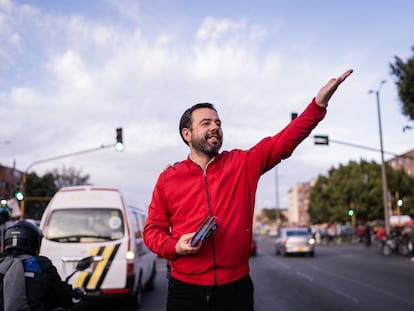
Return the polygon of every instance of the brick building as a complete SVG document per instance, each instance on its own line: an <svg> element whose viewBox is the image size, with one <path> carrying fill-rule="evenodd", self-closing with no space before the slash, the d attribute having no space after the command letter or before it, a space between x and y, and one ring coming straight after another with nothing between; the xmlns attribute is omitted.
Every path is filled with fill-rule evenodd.
<svg viewBox="0 0 414 311"><path fill-rule="evenodd" d="M407 172L408 175L414 176L414 150L412 150L407 152L389 160L386 162L394 169L402 169Z"/></svg>
<svg viewBox="0 0 414 311"><path fill-rule="evenodd" d="M6 199L10 199L14 197L14 193L19 185L21 185L23 174L23 172L19 171L14 168L7 167L2 165L0 165L0 197L5 197Z"/></svg>
<svg viewBox="0 0 414 311"><path fill-rule="evenodd" d="M317 179L314 179L308 182L299 183L288 191L289 199L288 216L289 224L294 225L302 226L306 226L310 225L310 216L308 211L310 203L310 193L311 187L313 187Z"/></svg>

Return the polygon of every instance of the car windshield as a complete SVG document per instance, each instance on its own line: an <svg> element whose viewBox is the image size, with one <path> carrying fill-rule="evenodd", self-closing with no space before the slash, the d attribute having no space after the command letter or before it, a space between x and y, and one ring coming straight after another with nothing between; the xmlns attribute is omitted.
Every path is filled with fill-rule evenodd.
<svg viewBox="0 0 414 311"><path fill-rule="evenodd" d="M67 243L86 243L102 241L110 241L122 238L124 234L124 225L121 210L110 208L94 208L92 209L84 208L82 209L66 209L56 210L52 212L44 229L45 238L58 242Z"/></svg>
<svg viewBox="0 0 414 311"><path fill-rule="evenodd" d="M309 236L310 233L308 231L300 230L291 230L293 231L288 231L286 232L287 236Z"/></svg>

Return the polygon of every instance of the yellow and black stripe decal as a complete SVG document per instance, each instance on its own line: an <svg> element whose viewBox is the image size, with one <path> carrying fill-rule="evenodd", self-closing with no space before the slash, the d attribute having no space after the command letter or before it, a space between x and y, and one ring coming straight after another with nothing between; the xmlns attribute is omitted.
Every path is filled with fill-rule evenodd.
<svg viewBox="0 0 414 311"><path fill-rule="evenodd" d="M101 246L97 246L92 248L89 254L91 256L101 256L102 260L99 262L94 267L92 272L83 271L79 273L79 275L75 282L75 287L82 287L88 290L99 290L111 265L114 258L121 244L111 244L113 245Z"/></svg>

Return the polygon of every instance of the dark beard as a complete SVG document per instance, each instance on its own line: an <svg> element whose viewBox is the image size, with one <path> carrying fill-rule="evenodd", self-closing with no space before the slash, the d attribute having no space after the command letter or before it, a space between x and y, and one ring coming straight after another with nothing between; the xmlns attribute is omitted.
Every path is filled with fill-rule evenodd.
<svg viewBox="0 0 414 311"><path fill-rule="evenodd" d="M201 153L206 155L211 158L215 156L218 152L220 149L222 145L222 140L220 136L220 141L216 144L209 144L208 141L208 135L205 136L205 137L199 140L195 141L192 142L192 147L197 151Z"/></svg>

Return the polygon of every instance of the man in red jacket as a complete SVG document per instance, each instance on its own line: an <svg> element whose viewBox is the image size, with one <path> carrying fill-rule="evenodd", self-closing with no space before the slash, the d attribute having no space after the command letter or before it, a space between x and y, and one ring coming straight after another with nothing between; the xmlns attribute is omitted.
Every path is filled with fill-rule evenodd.
<svg viewBox="0 0 414 311"><path fill-rule="evenodd" d="M253 310L253 286L249 273L249 260L256 189L260 176L284 159L290 156L296 147L310 134L312 130L325 116L327 103L337 88L353 71L349 70L336 79L332 79L326 84L303 112L285 128L275 136L265 138L248 150L236 150L219 152L223 139L221 121L214 106L208 103L197 104L185 111L180 120L179 128L182 139L189 147L190 153L187 159L168 168L159 176L153 192L144 233L144 240L147 246L158 255L169 260L171 268L171 275L168 288L167 311L202 310L249 311ZM214 216L218 226L217 230L207 239L192 246L191 241L199 227L208 216Z"/></svg>

